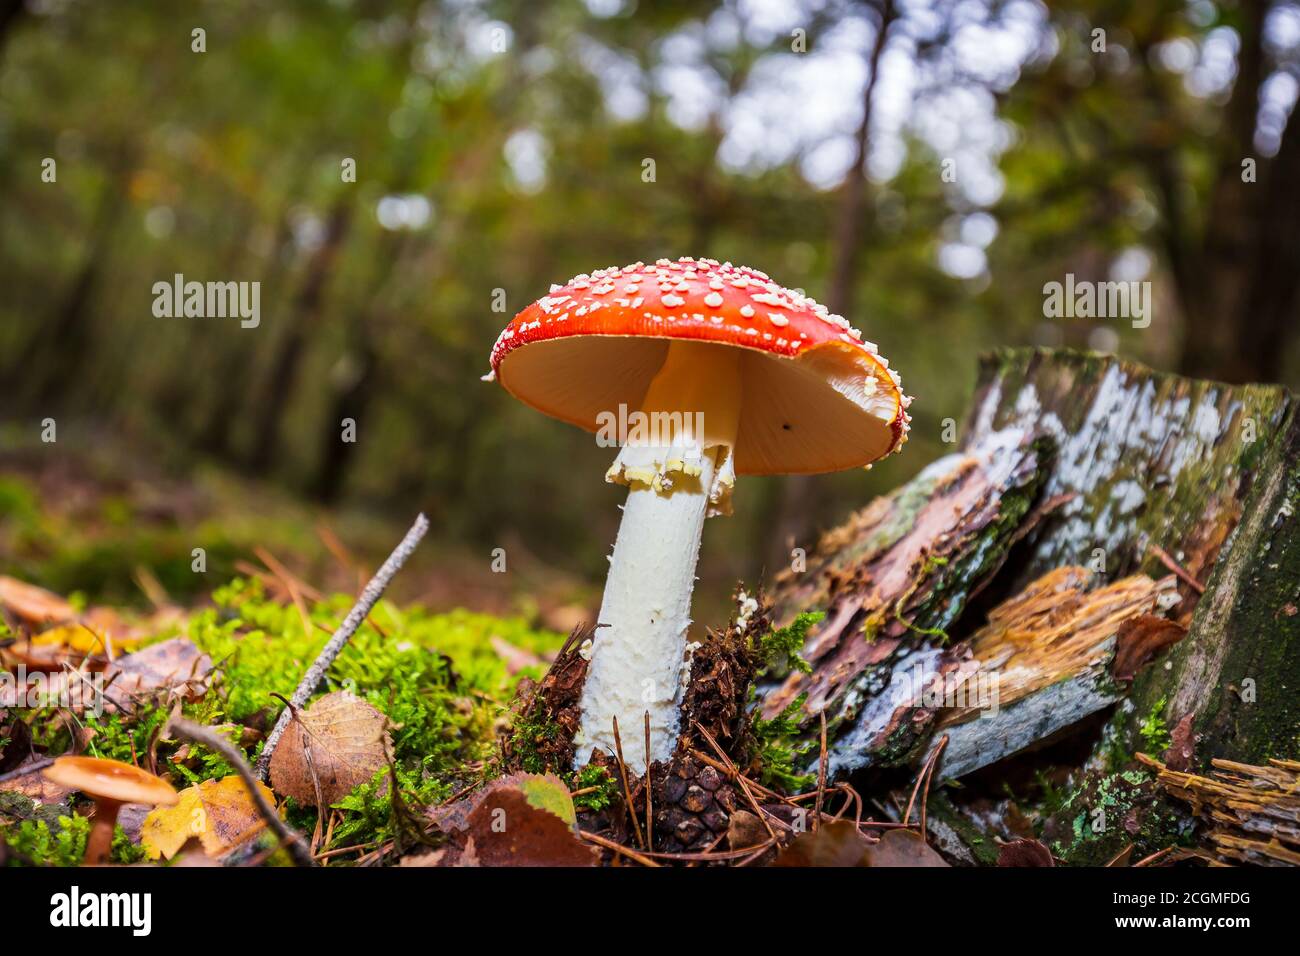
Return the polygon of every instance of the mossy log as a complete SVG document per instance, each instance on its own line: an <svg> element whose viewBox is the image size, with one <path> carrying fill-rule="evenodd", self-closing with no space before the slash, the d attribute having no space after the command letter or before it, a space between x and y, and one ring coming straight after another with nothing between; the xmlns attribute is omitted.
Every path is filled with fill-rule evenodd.
<svg viewBox="0 0 1300 956"><path fill-rule="evenodd" d="M1300 541L1292 515L1300 489L1300 425L1291 393L1270 386L1229 386L1164 374L1117 358L1063 351L1009 350L986 356L959 448L824 536L803 571L783 571L769 587L778 626L807 610L826 613L804 646L813 673L793 674L761 691L768 716L799 700L811 731L827 717L831 773L916 763L943 731L949 738L940 772L959 776L1047 739L1126 695L1139 666L1161 653L1160 664L1137 673L1135 695L1151 710L1162 701L1171 727L1183 719L1202 739L1205 758L1257 759L1300 751L1299 675ZM1268 704L1252 711L1242 704L1242 680L1252 674L1268 682ZM1137 720L1130 716L1120 731L1134 736Z"/></svg>

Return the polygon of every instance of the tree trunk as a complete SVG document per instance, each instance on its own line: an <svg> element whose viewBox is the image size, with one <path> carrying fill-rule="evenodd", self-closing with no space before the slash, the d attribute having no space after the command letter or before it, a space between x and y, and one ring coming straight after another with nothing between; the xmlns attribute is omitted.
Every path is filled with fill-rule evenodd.
<svg viewBox="0 0 1300 956"><path fill-rule="evenodd" d="M826 296L826 305L832 313L848 316L853 310L856 282L861 273L861 251L868 232L867 178L866 165L869 153L873 106L881 58L888 38L888 33L897 16L892 0L883 0L876 10L879 20L871 48L864 58L868 72L862 103L862 113L855 138L855 158L841 186L838 216L832 249L832 277ZM768 558L769 566L778 567L785 564L792 548L802 543L810 532L808 503L813 499L813 477L806 475L791 475L784 481L777 502Z"/></svg>
<svg viewBox="0 0 1300 956"><path fill-rule="evenodd" d="M275 356L262 398L255 405L259 416L253 444L247 459L247 468L258 473L265 473L273 463L281 423L293 392L299 366L305 356L310 327L319 318L326 286L332 273L335 260L344 242L351 220L352 208L347 201L340 199L328 217L323 241L313 255L303 283L287 321L289 326Z"/></svg>
<svg viewBox="0 0 1300 956"><path fill-rule="evenodd" d="M1196 758L1257 759L1298 747L1300 714L1293 690L1300 684L1300 542L1292 515L1300 492L1300 430L1292 395L1279 387L1225 385L1160 373L1113 357L1018 349L985 358L960 449L824 536L805 573L784 572L773 581L774 621L781 626L806 610L826 613L804 645L813 670L762 689L763 707L769 716L799 700L810 732L826 714L832 774L918 763L946 733L940 774L958 777L1055 736L1134 691L1138 707L1117 721L1124 744L1138 750L1138 720L1160 705L1171 728L1187 716L1202 740ZM1174 644L1159 667L1142 667Z"/></svg>

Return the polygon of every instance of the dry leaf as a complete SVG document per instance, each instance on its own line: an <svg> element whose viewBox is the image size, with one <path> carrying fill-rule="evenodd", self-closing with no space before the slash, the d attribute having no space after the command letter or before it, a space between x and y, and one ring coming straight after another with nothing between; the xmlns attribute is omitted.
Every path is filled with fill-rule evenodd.
<svg viewBox="0 0 1300 956"><path fill-rule="evenodd" d="M312 806L322 803L326 806L335 804L359 785L367 782L386 765L391 742L385 727L385 716L374 707L347 691L338 691L326 695L292 717L270 761L270 780L276 792Z"/></svg>
<svg viewBox="0 0 1300 956"><path fill-rule="evenodd" d="M768 839L766 830L758 816L747 811L738 809L732 813L729 819L728 837L729 847L734 850L755 846L764 842Z"/></svg>
<svg viewBox="0 0 1300 956"><path fill-rule="evenodd" d="M442 832L453 835L468 830L471 814L495 791L505 786L520 790L531 805L550 811L572 826L576 826L576 812L569 790L560 778L552 774L539 775L523 773L516 773L495 780L486 788L449 803L429 808L424 815Z"/></svg>
<svg viewBox="0 0 1300 956"><path fill-rule="evenodd" d="M490 638L490 643L493 649L502 660L506 668L507 673L513 676L523 670L532 667L539 668L544 666L543 660L535 654L515 646L493 634Z"/></svg>
<svg viewBox="0 0 1300 956"><path fill-rule="evenodd" d="M488 793L470 817L467 842L455 865L500 866L595 866L599 858L596 849L580 841L571 825L551 811L535 805L522 790L509 786L501 786Z"/></svg>
<svg viewBox="0 0 1300 956"><path fill-rule="evenodd" d="M870 846L867 852L865 865L876 867L950 867L943 857L925 843L919 834L910 830L898 829L886 830L879 842Z"/></svg>
<svg viewBox="0 0 1300 956"><path fill-rule="evenodd" d="M212 669L211 659L186 638L176 638L152 645L142 650L117 659L104 671L110 710L119 705L130 707L132 702L141 699L196 700L207 692L207 678Z"/></svg>
<svg viewBox="0 0 1300 956"><path fill-rule="evenodd" d="M0 724L0 775L14 770L33 755L32 744L32 736L29 726L16 716L6 724ZM7 712L0 710L0 720L7 720Z"/></svg>
<svg viewBox="0 0 1300 956"><path fill-rule="evenodd" d="M398 864L399 868L427 868L440 866L445 853L444 849L435 849L409 854L401 858Z"/></svg>
<svg viewBox="0 0 1300 956"><path fill-rule="evenodd" d="M1118 681L1131 681L1142 666L1163 650L1182 640L1187 634L1186 628L1174 621L1153 614L1141 614L1128 619L1121 624L1116 634L1116 648L1112 666L1113 678Z"/></svg>
<svg viewBox="0 0 1300 956"><path fill-rule="evenodd" d="M141 842L149 859L172 858L191 838L198 838L208 856L217 856L246 842L264 829L266 825L241 778L236 774L217 780L210 780L181 791L178 803L172 806L158 808L147 815L141 828ZM274 799L269 787L258 784L263 796L273 804Z"/></svg>
<svg viewBox="0 0 1300 956"><path fill-rule="evenodd" d="M1000 847L997 865L1001 867L1054 867L1054 860L1048 848L1039 841L1031 839L1020 839L1005 843Z"/></svg>
<svg viewBox="0 0 1300 956"><path fill-rule="evenodd" d="M31 625L43 625L68 620L75 616L75 611L69 603L55 593L8 576L0 576L0 606Z"/></svg>
<svg viewBox="0 0 1300 956"><path fill-rule="evenodd" d="M437 826L453 840L438 859L414 861L409 865L468 866L593 866L599 861L599 852L576 837L576 813L568 789L557 776L517 773L494 781L484 790L428 812Z"/></svg>
<svg viewBox="0 0 1300 956"><path fill-rule="evenodd" d="M779 867L855 867L868 865L866 855L871 846L852 821L841 820L822 823L817 829L799 834L790 844L783 848L772 865Z"/></svg>

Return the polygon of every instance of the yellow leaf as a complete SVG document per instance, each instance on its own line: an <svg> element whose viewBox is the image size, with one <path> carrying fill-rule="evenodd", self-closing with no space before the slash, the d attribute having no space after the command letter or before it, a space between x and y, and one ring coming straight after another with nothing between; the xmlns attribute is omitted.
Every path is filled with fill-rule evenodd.
<svg viewBox="0 0 1300 956"><path fill-rule="evenodd" d="M217 780L209 780L181 791L176 805L156 809L145 818L141 831L141 842L149 859L172 858L190 838L199 838L208 857L217 856L249 840L266 826L243 782L236 774ZM269 788L259 783L259 789L268 802L274 805L274 798Z"/></svg>

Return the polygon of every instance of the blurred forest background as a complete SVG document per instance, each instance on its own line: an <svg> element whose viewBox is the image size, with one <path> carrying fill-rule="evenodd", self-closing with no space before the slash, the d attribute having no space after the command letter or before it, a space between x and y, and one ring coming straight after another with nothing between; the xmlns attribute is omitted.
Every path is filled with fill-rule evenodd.
<svg viewBox="0 0 1300 956"><path fill-rule="evenodd" d="M1259 0L1038 3L1031 0L482 0L204 0L190 3L0 0L0 571L105 599L198 595L263 547L314 580L385 553L418 508L427 510L436 530L412 589L427 601L520 609L563 627L598 597L624 491L603 482L609 451L480 381L494 337L512 314L576 272L665 256L700 255L752 265L823 300L877 341L916 398L906 452L871 472L742 481L735 516L707 527L698 607L713 624L732 583L788 560L787 551L948 450L945 419L960 421L980 351L1002 345L1067 346L1119 352L1159 367L1228 380L1300 381L1300 127L1287 121L1300 90L1300 4ZM1045 318L1043 285L1082 278L1151 281L1152 322ZM152 286L179 273L194 281L260 281L261 321L154 317ZM194 546L209 549L208 577L190 572ZM491 574L492 549L505 548L510 574ZM340 441L342 419L356 419L356 442ZM56 420L57 442L41 441L44 420Z"/></svg>

